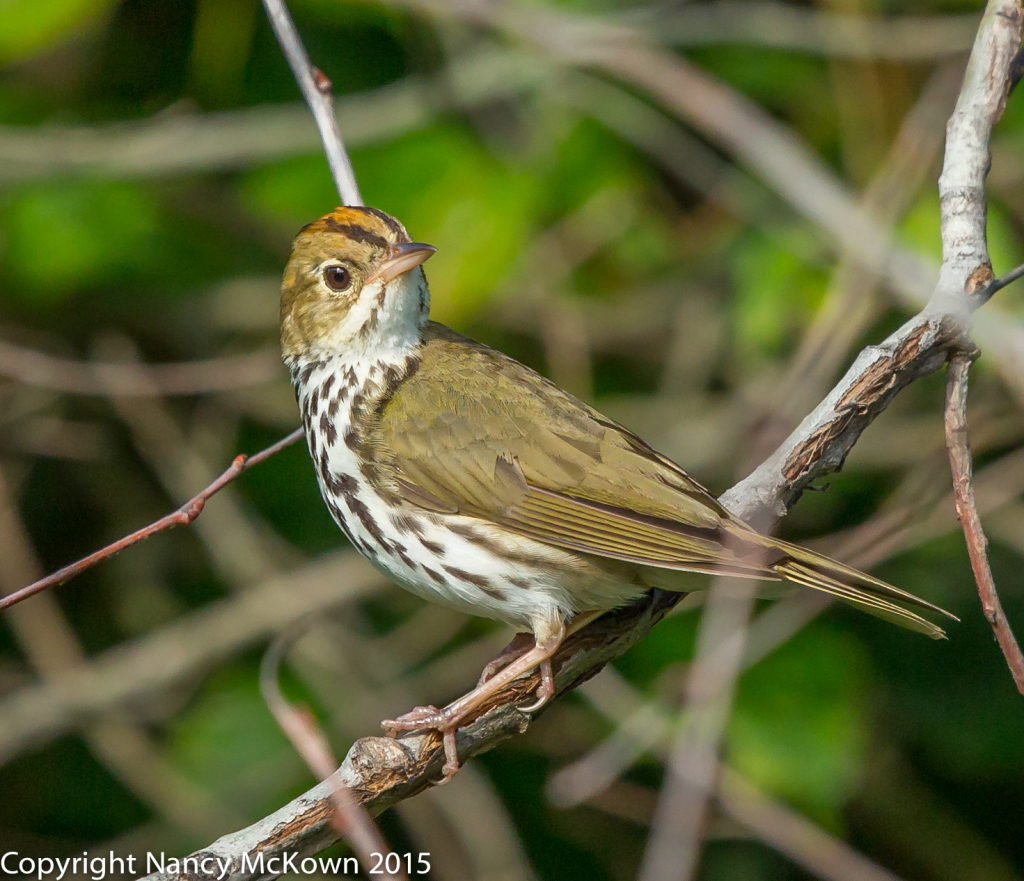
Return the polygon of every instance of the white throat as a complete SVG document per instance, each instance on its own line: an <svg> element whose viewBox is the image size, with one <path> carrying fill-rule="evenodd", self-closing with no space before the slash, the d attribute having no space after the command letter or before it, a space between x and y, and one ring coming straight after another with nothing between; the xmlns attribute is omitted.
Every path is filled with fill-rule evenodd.
<svg viewBox="0 0 1024 881"><path fill-rule="evenodd" d="M429 290L422 268L416 267L385 284L378 281L363 288L357 301L336 328L321 340L316 351L310 353L318 361L326 356L337 362L354 365L397 364L414 352L420 341L421 332L429 313Z"/></svg>

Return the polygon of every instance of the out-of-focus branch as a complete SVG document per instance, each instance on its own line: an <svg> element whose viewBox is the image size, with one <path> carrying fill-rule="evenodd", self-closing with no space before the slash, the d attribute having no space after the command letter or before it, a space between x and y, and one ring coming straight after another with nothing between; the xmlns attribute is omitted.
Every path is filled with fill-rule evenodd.
<svg viewBox="0 0 1024 881"><path fill-rule="evenodd" d="M895 876L797 813L761 792L738 773L715 758L717 782L714 793L722 812L749 829L759 838L820 878L836 881L897 881ZM645 741L633 745L631 762L648 749L668 760L667 739L676 722L670 708L660 699L648 700L612 669L601 678L581 688L583 697L595 711L617 727L609 738L581 759L556 773L549 781L548 794L557 805L567 808L585 802L594 803L626 768L607 748L620 732L627 732L626 739L642 733ZM676 877L683 877L681 867Z"/></svg>
<svg viewBox="0 0 1024 881"><path fill-rule="evenodd" d="M666 15L660 7L652 16L654 23L645 29L665 44L688 47L707 45L751 45L798 51L831 58L911 60L947 57L969 51L979 21L976 14L937 16L907 16L880 18L838 13L773 2L738 3L726 1L684 6ZM646 24L643 14L635 16L635 22L642 27Z"/></svg>
<svg viewBox="0 0 1024 881"><path fill-rule="evenodd" d="M131 178L239 168L294 156L314 154L320 149L320 139L307 109L298 103L203 114L180 112L160 114L150 119L91 127L48 125L36 127L0 125L0 181L35 179L52 175L89 175ZM337 115L345 120L346 142L353 147L386 141L426 125L440 110L512 98L542 82L546 70L515 52L490 49L455 59L434 79L415 76L371 91L339 97L335 103Z"/></svg>
<svg viewBox="0 0 1024 881"><path fill-rule="evenodd" d="M857 344L885 304L877 292L879 278L848 257L843 247L823 302L801 339L799 347L787 367L784 379L773 388L751 451L755 462L777 446L833 383ZM926 181L942 145L946 121L961 84L963 66L949 62L933 72L914 105L906 115L886 157L865 190L860 204L886 228L890 230L912 205ZM856 91L856 86L847 85L843 91ZM760 419L756 412L751 421Z"/></svg>
<svg viewBox="0 0 1024 881"><path fill-rule="evenodd" d="M112 394L129 397L192 395L231 390L263 384L283 375L277 346L270 347L246 354L189 362L147 365L73 360L53 355L5 341L0 341L0 374L22 383L61 392L104 396Z"/></svg>
<svg viewBox="0 0 1024 881"><path fill-rule="evenodd" d="M752 831L763 841L817 877L829 881L899 881L898 877L796 812L769 798L733 769L722 766L716 796L723 812Z"/></svg>
<svg viewBox="0 0 1024 881"><path fill-rule="evenodd" d="M316 777L329 783L334 809L331 818L331 824L337 832L348 840L364 866L373 867L373 854L387 855L390 851L379 830L367 813L335 775L337 765L326 737L308 708L291 705L280 688L279 673L281 659L302 625L297 627L279 634L265 654L260 671L260 688L265 701L276 721ZM384 861L384 877L404 880L406 876L401 871L392 874Z"/></svg>
<svg viewBox="0 0 1024 881"><path fill-rule="evenodd" d="M342 552L258 584L243 592L178 618L155 632L109 650L47 682L13 694L0 701L0 764L30 746L40 745L98 715L174 685L285 629L309 614L319 614L380 589L384 579L354 552Z"/></svg>
<svg viewBox="0 0 1024 881"><path fill-rule="evenodd" d="M852 191L798 135L746 97L689 62L655 46L641 29L598 17L515 4L481 4L466 0L392 0L396 5L409 6L440 18L454 17L511 35L561 64L596 69L650 96L673 114L688 123L758 177L863 268L879 276L905 305L916 310L926 306L936 291L937 267L924 257L901 247L869 213L862 209ZM1016 393L1024 398L1024 326L1007 314L995 310L975 317L975 337ZM1019 15L1012 9L994 28L988 12L979 32L989 34L982 49L1004 73L1012 57L1014 25ZM994 113L989 96L981 97L981 82L970 85L969 94ZM965 118L958 128L961 133L970 129ZM944 311L940 305L929 311L934 315ZM964 140L962 134L954 134L958 144ZM930 373L942 362L930 365Z"/></svg>
<svg viewBox="0 0 1024 881"><path fill-rule="evenodd" d="M330 81L323 73L311 63L284 0L263 0L263 4L276 37L315 120L338 193L344 205L362 205L363 201L354 172L342 139L335 114Z"/></svg>
<svg viewBox="0 0 1024 881"><path fill-rule="evenodd" d="M998 596L987 553L988 543L983 531L975 497L972 476L972 460L969 444L966 412L967 404L968 376L973 355L965 353L954 355L949 362L945 416L945 432L951 467L957 513L962 526L984 614L991 626L1019 691L1024 696L1024 656L1015 638Z"/></svg>
<svg viewBox="0 0 1024 881"><path fill-rule="evenodd" d="M177 110L145 120L92 127L0 125L0 180L29 179L54 174L94 174L133 177L241 167L317 151L320 139L306 109L296 104L199 114ZM654 36L677 45L691 46L712 43L751 43L841 57L925 58L946 56L969 50L977 19L975 15L873 19L841 15L772 3L718 3L680 8L669 20L659 15ZM335 102L336 116L345 120L346 142L351 147L389 139L425 124L438 109L451 103L469 105L516 94L540 79L528 64L510 64L507 51L489 51L477 57L456 59L444 72L443 84L415 76L362 94L340 96ZM646 29L642 17L635 24Z"/></svg>
<svg viewBox="0 0 1024 881"><path fill-rule="evenodd" d="M687 881L695 874L706 822L707 803L717 784L720 742L731 714L735 685L743 666L750 615L757 590L757 582L723 578L713 585L702 615L693 659L685 679L685 705L666 763L666 778L661 791L639 874L640 881Z"/></svg>

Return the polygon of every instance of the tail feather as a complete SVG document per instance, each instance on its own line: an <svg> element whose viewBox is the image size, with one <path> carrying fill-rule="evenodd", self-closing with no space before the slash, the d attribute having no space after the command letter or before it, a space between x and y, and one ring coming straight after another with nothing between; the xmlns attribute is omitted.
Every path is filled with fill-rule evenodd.
<svg viewBox="0 0 1024 881"><path fill-rule="evenodd" d="M878 579L812 551L770 538L772 548L783 552L787 556L772 567L778 575L792 581L830 594L857 608L881 618L935 638L946 638L943 629L914 612L904 608L902 604L913 605L958 621L956 616L929 602Z"/></svg>

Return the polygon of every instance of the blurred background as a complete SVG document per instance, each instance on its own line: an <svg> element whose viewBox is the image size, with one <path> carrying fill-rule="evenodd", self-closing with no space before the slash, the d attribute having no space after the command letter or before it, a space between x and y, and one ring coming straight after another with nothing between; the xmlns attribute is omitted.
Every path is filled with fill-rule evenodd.
<svg viewBox="0 0 1024 881"><path fill-rule="evenodd" d="M861 349L897 328L927 297L940 252L936 183L944 133L982 6L972 0L822 0L816 3L698 2L645 6L602 0L513 3L292 1L291 9L312 58L335 84L340 122L366 202L400 217L415 238L439 247L429 266L435 318L517 357L630 426L718 494L744 475L793 429ZM5 0L0 9L0 591L9 592L171 510L216 476L237 452L254 452L298 425L295 403L277 355L277 286L294 232L338 203L318 137L257 0ZM315 782L273 723L257 689L259 657L273 634L308 614L316 621L288 656L286 691L312 704L339 756L385 717L462 694L512 634L505 628L424 604L384 581L353 555L320 501L304 445L292 446L214 498L195 525L159 536L3 616L0 637L0 845L37 857L96 852L185 854L272 811ZM1024 876L1024 708L982 614L953 508L941 423L943 374L909 387L866 434L824 492L809 493L780 525L782 535L831 552L950 609L963 619L941 644L795 591L756 604L731 714L721 736L722 777L710 807L700 879L905 878L926 881L1007 881ZM698 595L594 681L549 709L528 732L469 764L452 784L403 803L380 819L394 848L431 852L435 879L629 879L637 876L701 616ZM1012 287L983 310L976 337L985 354L972 378L970 415L979 500L1008 617L1024 631L1024 301ZM996 130L988 212L996 275L1024 260L1024 103L1016 96ZM877 253L852 216L896 240L898 261Z"/></svg>

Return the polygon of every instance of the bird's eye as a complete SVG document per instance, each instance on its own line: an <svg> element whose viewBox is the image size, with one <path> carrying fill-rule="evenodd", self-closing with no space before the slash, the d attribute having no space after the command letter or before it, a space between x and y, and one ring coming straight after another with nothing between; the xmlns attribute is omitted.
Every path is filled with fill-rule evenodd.
<svg viewBox="0 0 1024 881"><path fill-rule="evenodd" d="M325 282L330 289L336 292L341 292L347 289L351 283L351 274L344 266L332 265L325 268L323 272L323 277Z"/></svg>

